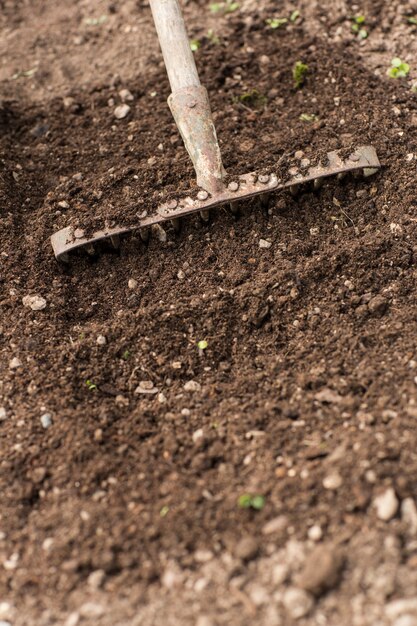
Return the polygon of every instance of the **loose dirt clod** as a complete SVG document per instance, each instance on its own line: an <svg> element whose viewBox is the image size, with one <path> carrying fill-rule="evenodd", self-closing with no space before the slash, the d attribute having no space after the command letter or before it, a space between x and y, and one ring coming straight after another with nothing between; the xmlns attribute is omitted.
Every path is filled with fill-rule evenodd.
<svg viewBox="0 0 417 626"><path fill-rule="evenodd" d="M296 584L303 589L310 592L316 596L320 595L325 591L332 588L338 584L341 574L344 562L344 558L339 549L334 546L328 544L319 546L314 549L307 558L302 571L296 578Z"/></svg>

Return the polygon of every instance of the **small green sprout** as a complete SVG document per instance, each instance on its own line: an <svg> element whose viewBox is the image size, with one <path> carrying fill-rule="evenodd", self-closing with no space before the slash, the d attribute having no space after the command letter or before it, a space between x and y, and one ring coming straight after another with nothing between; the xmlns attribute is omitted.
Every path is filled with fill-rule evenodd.
<svg viewBox="0 0 417 626"><path fill-rule="evenodd" d="M226 0L225 2L213 3L209 5L210 11L215 14L221 12L224 14L235 12L239 7L239 3L232 0Z"/></svg>
<svg viewBox="0 0 417 626"><path fill-rule="evenodd" d="M87 381L86 379L86 383L85 383L89 391L93 391L97 390L97 385L92 382L92 381L88 379Z"/></svg>
<svg viewBox="0 0 417 626"><path fill-rule="evenodd" d="M128 360L131 355L130 351L129 350L125 350L121 356L122 359L126 361Z"/></svg>
<svg viewBox="0 0 417 626"><path fill-rule="evenodd" d="M294 23L300 16L300 12L298 10L294 10L291 14L290 17L290 21Z"/></svg>
<svg viewBox="0 0 417 626"><path fill-rule="evenodd" d="M196 52L201 46L201 42L197 39L192 39L194 40L190 40L190 47L192 51L192 52Z"/></svg>
<svg viewBox="0 0 417 626"><path fill-rule="evenodd" d="M270 19L266 19L266 24L272 29L277 29L279 28L288 22L288 18L268 18Z"/></svg>
<svg viewBox="0 0 417 626"><path fill-rule="evenodd" d="M197 343L198 349L203 351L204 350L208 347L208 342L206 340L202 340Z"/></svg>
<svg viewBox="0 0 417 626"><path fill-rule="evenodd" d="M211 44L215 45L219 45L220 43L220 39L211 28L207 32L207 38L210 42Z"/></svg>
<svg viewBox="0 0 417 626"><path fill-rule="evenodd" d="M168 508L170 507L166 505L161 508L159 513L161 518L166 517L170 509Z"/></svg>
<svg viewBox="0 0 417 626"><path fill-rule="evenodd" d="M293 67L293 73L294 85L298 90L302 87L305 81L306 75L308 71L308 66L301 61L297 61Z"/></svg>
<svg viewBox="0 0 417 626"><path fill-rule="evenodd" d="M86 18L84 21L85 24L89 26L95 26L100 25L106 22L108 16L104 14L97 18Z"/></svg>
<svg viewBox="0 0 417 626"><path fill-rule="evenodd" d="M299 121L308 122L313 122L318 121L318 117L314 114L302 113L299 118L301 120Z"/></svg>
<svg viewBox="0 0 417 626"><path fill-rule="evenodd" d="M396 57L392 59L391 68L388 69L387 73L389 77L394 78L405 78L409 74L410 68L409 63L403 62L400 58Z"/></svg>
<svg viewBox="0 0 417 626"><path fill-rule="evenodd" d="M407 19L408 23L409 23L413 25L417 25L417 17L410 17Z"/></svg>
<svg viewBox="0 0 417 626"><path fill-rule="evenodd" d="M352 32L357 35L359 39L366 39L368 36L368 32L363 26L365 22L365 16L363 15L356 15L358 16L354 16L350 19L352 19L353 23L351 27Z"/></svg>
<svg viewBox="0 0 417 626"><path fill-rule="evenodd" d="M26 78L30 78L31 77L36 73L38 68L36 67L23 71L19 71L12 75L12 80L15 80L22 77Z"/></svg>
<svg viewBox="0 0 417 626"><path fill-rule="evenodd" d="M241 495L238 499L238 506L241 508L247 509L251 508L255 510L262 510L265 504L265 500L264 496L258 494L254 495L247 493Z"/></svg>
<svg viewBox="0 0 417 626"><path fill-rule="evenodd" d="M250 108L255 109L259 109L265 106L267 102L267 98L262 94L255 88L237 97L236 100L242 104Z"/></svg>

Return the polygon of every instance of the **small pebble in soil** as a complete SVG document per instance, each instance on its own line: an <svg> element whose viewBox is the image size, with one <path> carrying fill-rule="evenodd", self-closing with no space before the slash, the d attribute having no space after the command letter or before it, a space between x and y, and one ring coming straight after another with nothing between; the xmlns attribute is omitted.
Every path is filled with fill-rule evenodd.
<svg viewBox="0 0 417 626"><path fill-rule="evenodd" d="M390 223L390 229L391 233L395 236L401 236L403 233L403 229L401 225L397 223Z"/></svg>
<svg viewBox="0 0 417 626"><path fill-rule="evenodd" d="M259 247L262 249L267 249L271 248L272 244L270 241L266 240L261 238L259 241Z"/></svg>
<svg viewBox="0 0 417 626"><path fill-rule="evenodd" d="M376 512L378 518L383 521L390 521L396 514L398 510L399 506L399 502L395 493L394 489L391 487L379 495L374 498L373 502Z"/></svg>
<svg viewBox="0 0 417 626"><path fill-rule="evenodd" d="M122 104L117 106L114 110L114 116L118 119L124 119L129 114L130 110L130 106L127 104Z"/></svg>
<svg viewBox="0 0 417 626"><path fill-rule="evenodd" d="M60 201L59 203L58 201L58 206L63 209L67 209L71 207L67 201Z"/></svg>
<svg viewBox="0 0 417 626"><path fill-rule="evenodd" d="M64 624L64 626L78 626L78 625L80 621L80 614L77 612L72 612L67 618Z"/></svg>
<svg viewBox="0 0 417 626"><path fill-rule="evenodd" d="M136 289L138 286L138 281L132 278L131 277L128 281L128 288L132 290Z"/></svg>
<svg viewBox="0 0 417 626"><path fill-rule="evenodd" d="M287 528L288 524L288 518L284 515L280 515L266 522L262 528L262 534L267 535L283 532Z"/></svg>
<svg viewBox="0 0 417 626"><path fill-rule="evenodd" d="M180 280L184 280L185 278L185 274L183 270L179 270L177 274L177 278Z"/></svg>
<svg viewBox="0 0 417 626"><path fill-rule="evenodd" d="M90 573L87 579L87 583L89 587L96 590L100 588L102 585L105 579L105 572L101 568Z"/></svg>
<svg viewBox="0 0 417 626"><path fill-rule="evenodd" d="M0 407L0 422L5 420L7 417L7 413L5 408L4 407Z"/></svg>
<svg viewBox="0 0 417 626"><path fill-rule="evenodd" d="M306 559L304 566L296 581L298 586L316 596L320 595L325 591L336 586L339 582L344 562L341 552L333 546L329 545L320 545L315 548Z"/></svg>
<svg viewBox="0 0 417 626"><path fill-rule="evenodd" d="M386 299L383 295L378 295L370 299L368 305L368 309L371 313L376 314L383 314L386 310L388 306L388 303Z"/></svg>
<svg viewBox="0 0 417 626"><path fill-rule="evenodd" d="M234 551L236 557L241 559L244 561L249 561L253 559L257 556L259 549L258 543L253 536L248 536L242 538L237 544Z"/></svg>
<svg viewBox="0 0 417 626"><path fill-rule="evenodd" d="M103 346L106 345L107 341L106 337L103 335L98 335L96 341L97 345Z"/></svg>
<svg viewBox="0 0 417 626"><path fill-rule="evenodd" d="M413 536L417 535L417 510L416 505L412 497L406 497L401 503L401 516L403 521L406 525L409 534Z"/></svg>
<svg viewBox="0 0 417 626"><path fill-rule="evenodd" d="M153 395L158 393L158 388L155 387L152 381L146 380L142 381L140 381L138 386L136 388L134 393L137 394L149 394Z"/></svg>
<svg viewBox="0 0 417 626"><path fill-rule="evenodd" d="M197 392L201 390L201 385L197 381L191 380L189 381L187 381L184 385L184 390L186 391L193 392Z"/></svg>
<svg viewBox="0 0 417 626"><path fill-rule="evenodd" d="M122 101L123 102L132 101L135 99L134 98L131 92L127 89L121 89L119 92L119 96Z"/></svg>
<svg viewBox="0 0 417 626"><path fill-rule="evenodd" d="M410 614L405 614L400 616L393 622L392 626L417 626L417 616Z"/></svg>
<svg viewBox="0 0 417 626"><path fill-rule="evenodd" d="M316 237L318 236L320 231L319 227L312 227L309 232L312 237Z"/></svg>
<svg viewBox="0 0 417 626"><path fill-rule="evenodd" d="M52 419L51 414L47 413L45 413L41 415L40 419L42 427L45 429L49 428L52 424Z"/></svg>
<svg viewBox="0 0 417 626"><path fill-rule="evenodd" d="M323 536L323 532L321 527L318 525L314 525L308 529L308 536L310 540L317 542L321 540Z"/></svg>
<svg viewBox="0 0 417 626"><path fill-rule="evenodd" d="M285 608L289 614L293 619L299 619L305 616L310 612L314 605L313 597L306 591L294 587L290 587L284 592L282 601Z"/></svg>
<svg viewBox="0 0 417 626"><path fill-rule="evenodd" d="M203 438L204 434L204 432L202 428L200 428L193 433L192 438L194 443L200 442L198 441Z"/></svg>
<svg viewBox="0 0 417 626"><path fill-rule="evenodd" d="M9 363L9 368L12 369L16 369L22 366L22 362L21 361L18 357L15 357L11 359Z"/></svg>
<svg viewBox="0 0 417 626"><path fill-rule="evenodd" d="M205 615L200 615L197 619L195 626L216 626L216 624L214 620L209 616Z"/></svg>
<svg viewBox="0 0 417 626"><path fill-rule="evenodd" d="M341 476L338 472L333 472L325 477L323 480L323 485L325 489L332 490L336 490L340 488L343 482L343 480Z"/></svg>
<svg viewBox="0 0 417 626"><path fill-rule="evenodd" d="M47 305L46 300L42 297L38 295L32 295L34 296L27 295L22 298L23 305L29 308L34 311L43 310Z"/></svg>

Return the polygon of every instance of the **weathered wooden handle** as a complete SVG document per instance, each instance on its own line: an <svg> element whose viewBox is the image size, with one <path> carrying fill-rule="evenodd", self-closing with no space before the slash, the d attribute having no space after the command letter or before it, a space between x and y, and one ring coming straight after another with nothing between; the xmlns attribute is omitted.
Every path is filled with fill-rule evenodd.
<svg viewBox="0 0 417 626"><path fill-rule="evenodd" d="M150 0L150 4L169 80L173 95L177 91L181 89L194 86L199 87L200 83L193 55L178 0Z"/></svg>

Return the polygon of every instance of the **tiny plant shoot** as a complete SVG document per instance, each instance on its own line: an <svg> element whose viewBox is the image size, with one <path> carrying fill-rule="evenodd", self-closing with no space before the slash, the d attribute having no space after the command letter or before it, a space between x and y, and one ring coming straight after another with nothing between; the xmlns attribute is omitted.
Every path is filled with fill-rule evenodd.
<svg viewBox="0 0 417 626"><path fill-rule="evenodd" d="M308 71L308 66L301 61L298 61L294 64L292 73L293 73L294 86L298 89L302 87L305 81L306 75Z"/></svg>
<svg viewBox="0 0 417 626"><path fill-rule="evenodd" d="M277 29L279 28L288 22L288 18L268 18L270 19L266 19L266 24L272 29Z"/></svg>
<svg viewBox="0 0 417 626"><path fill-rule="evenodd" d="M226 0L225 2L213 3L209 5L211 12L215 14L220 13L226 14L234 12L239 8L239 3L235 2L232 0Z"/></svg>
<svg viewBox="0 0 417 626"><path fill-rule="evenodd" d="M237 97L237 101L249 108L256 109L260 109L264 107L267 103L267 99L265 95L261 94L257 89L253 89Z"/></svg>
<svg viewBox="0 0 417 626"><path fill-rule="evenodd" d="M391 66L387 72L388 76L392 78L404 78L408 76L410 69L409 64L403 61L400 58L396 57L392 59Z"/></svg>
<svg viewBox="0 0 417 626"><path fill-rule="evenodd" d="M300 12L298 10L294 10L291 14L290 16L290 20L291 22L295 22L300 16Z"/></svg>
<svg viewBox="0 0 417 626"><path fill-rule="evenodd" d="M241 508L247 509L262 510L265 504L265 498L261 495L257 494L255 495L246 493L241 495L238 499L238 506Z"/></svg>
<svg viewBox="0 0 417 626"><path fill-rule="evenodd" d="M206 340L202 340L197 343L197 345L199 350L205 350L208 346L208 342Z"/></svg>
<svg viewBox="0 0 417 626"><path fill-rule="evenodd" d="M409 17L407 21L409 21L407 22L413 25L417 25L417 17Z"/></svg>
<svg viewBox="0 0 417 626"><path fill-rule="evenodd" d="M190 47L192 51L192 52L196 52L201 46L201 42L199 40L195 39L191 40L190 41Z"/></svg>
<svg viewBox="0 0 417 626"><path fill-rule="evenodd" d="M220 40L220 39L212 29L209 29L206 36L210 43L214 45L218 45L221 43Z"/></svg>
<svg viewBox="0 0 417 626"><path fill-rule="evenodd" d="M364 29L365 20L365 16L363 15L358 15L351 18L353 22L352 26L351 27L352 32L357 35L359 39L366 39L368 36L368 32L365 27Z"/></svg>
<svg viewBox="0 0 417 626"><path fill-rule="evenodd" d="M92 382L92 381L88 379L87 381L86 379L86 383L85 383L89 391L93 391L97 390L97 385Z"/></svg>
<svg viewBox="0 0 417 626"><path fill-rule="evenodd" d="M307 122L313 122L318 121L318 117L314 114L302 113L300 116L300 121Z"/></svg>

